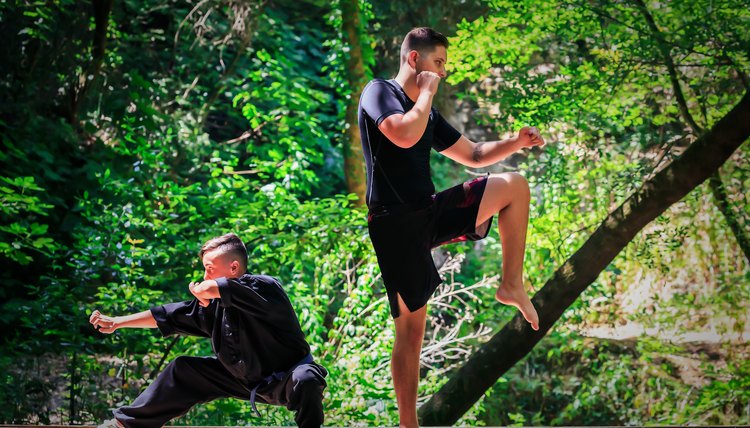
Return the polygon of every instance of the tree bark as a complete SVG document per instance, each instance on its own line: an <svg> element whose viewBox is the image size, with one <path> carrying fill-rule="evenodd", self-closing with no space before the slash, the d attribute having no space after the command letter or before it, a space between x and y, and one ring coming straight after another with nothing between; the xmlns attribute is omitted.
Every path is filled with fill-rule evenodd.
<svg viewBox="0 0 750 428"><path fill-rule="evenodd" d="M367 81L360 35L361 29L361 14L358 0L341 0L342 25L345 41L349 48L346 66L347 79L351 92L346 105L345 118L346 122L345 139L343 146L345 177L348 192L356 194L358 198L356 204L362 207L365 203L366 183L366 176L364 166L364 158L358 124L358 105L362 90Z"/></svg>
<svg viewBox="0 0 750 428"><path fill-rule="evenodd" d="M747 232L742 226L737 218L737 214L731 209L724 184L718 171L710 177L709 183L714 197L715 204L724 217L726 221L737 241L748 263L750 263L750 239Z"/></svg>
<svg viewBox="0 0 750 428"><path fill-rule="evenodd" d="M82 75L77 76L75 84L71 87L68 117L68 123L77 127L79 109L85 98L88 91L97 80L105 59L107 35L109 19L113 4L113 0L93 0L92 3L94 20L95 24L92 42L92 58L90 62Z"/></svg>
<svg viewBox="0 0 750 428"><path fill-rule="evenodd" d="M421 424L428 426L448 426L453 424L512 366L527 355L552 327L564 312L597 277L600 273L635 236L646 225L712 175L750 135L750 93L746 93L737 105L710 130L697 139L683 154L649 180L606 218L581 248L564 263L532 300L540 316L540 331L533 331L519 313L485 344L481 346L433 397L419 409Z"/></svg>

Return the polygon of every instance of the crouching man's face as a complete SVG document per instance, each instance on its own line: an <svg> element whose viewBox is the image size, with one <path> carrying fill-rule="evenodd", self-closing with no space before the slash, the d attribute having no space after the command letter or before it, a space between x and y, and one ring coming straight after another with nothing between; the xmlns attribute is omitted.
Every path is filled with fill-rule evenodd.
<svg viewBox="0 0 750 428"><path fill-rule="evenodd" d="M205 270L204 275L204 280L210 280L224 277L229 278L236 278L242 275L241 269L241 265L231 253L224 253L219 249L206 252L203 256L202 262Z"/></svg>

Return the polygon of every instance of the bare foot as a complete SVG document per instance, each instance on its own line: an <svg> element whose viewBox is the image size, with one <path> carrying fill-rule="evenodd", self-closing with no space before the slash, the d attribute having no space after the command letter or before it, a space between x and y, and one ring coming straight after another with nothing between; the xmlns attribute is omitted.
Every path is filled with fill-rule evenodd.
<svg viewBox="0 0 750 428"><path fill-rule="evenodd" d="M519 309L524 317L531 325L534 330L539 330L539 320L537 312L524 289L522 283L520 282L516 284L503 283L499 286L495 296L498 301L504 304L514 306Z"/></svg>

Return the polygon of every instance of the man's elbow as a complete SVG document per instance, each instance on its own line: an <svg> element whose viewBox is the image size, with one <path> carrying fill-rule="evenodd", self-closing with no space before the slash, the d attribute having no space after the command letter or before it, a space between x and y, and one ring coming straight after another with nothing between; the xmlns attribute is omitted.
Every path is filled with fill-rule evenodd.
<svg viewBox="0 0 750 428"><path fill-rule="evenodd" d="M412 147L418 143L422 135L416 135L415 133L405 132L392 131L390 132L385 132L386 137L397 146L401 148L407 149Z"/></svg>
<svg viewBox="0 0 750 428"><path fill-rule="evenodd" d="M407 124L405 123L399 123L394 120L386 120L380 127L381 132L393 143L398 147L406 149L410 148L417 144L421 138L424 131L418 132Z"/></svg>
<svg viewBox="0 0 750 428"><path fill-rule="evenodd" d="M395 145L401 148L406 149L410 148L417 144L418 143L420 138L419 137L413 138L415 137L406 136L404 137L400 137L393 140L391 140Z"/></svg>

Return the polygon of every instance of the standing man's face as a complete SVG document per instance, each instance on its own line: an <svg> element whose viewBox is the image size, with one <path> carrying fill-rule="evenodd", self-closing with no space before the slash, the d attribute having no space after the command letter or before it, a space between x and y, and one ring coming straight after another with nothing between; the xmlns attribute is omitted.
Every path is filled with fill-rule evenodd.
<svg viewBox="0 0 750 428"><path fill-rule="evenodd" d="M425 55L417 54L415 61L415 68L417 75L423 71L430 71L439 75L441 79L446 78L447 74L445 67L447 60L447 49L443 46L439 45Z"/></svg>

